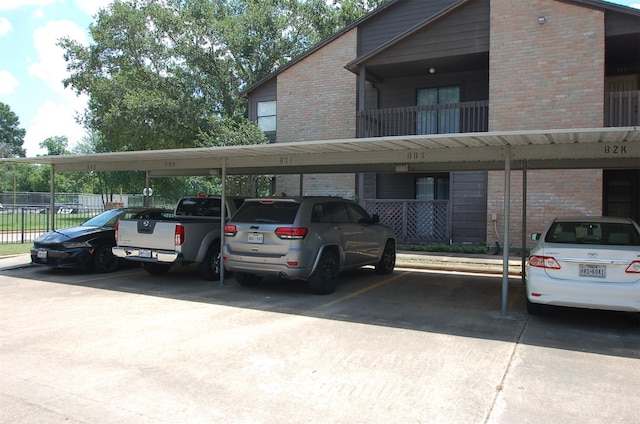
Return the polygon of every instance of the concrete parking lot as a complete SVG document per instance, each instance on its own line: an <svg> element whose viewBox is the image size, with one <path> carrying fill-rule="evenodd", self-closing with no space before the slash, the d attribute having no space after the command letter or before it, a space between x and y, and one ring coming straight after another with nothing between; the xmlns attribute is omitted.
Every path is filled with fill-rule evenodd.
<svg viewBox="0 0 640 424"><path fill-rule="evenodd" d="M525 423L558 422L569 423L640 423L640 329L620 313L548 307L542 316L530 317L525 313L523 288L517 277L510 281L509 314L501 316L501 280L499 276L399 269L389 276L378 276L370 268L343 274L337 292L327 296L310 295L300 283L269 280L254 288L239 287L230 277L224 286L200 280L194 268L175 269L165 276L152 276L137 268L106 275L57 271L28 266L0 271L1 346L0 351L0 417L3 422L136 423L214 422L245 423Z"/></svg>

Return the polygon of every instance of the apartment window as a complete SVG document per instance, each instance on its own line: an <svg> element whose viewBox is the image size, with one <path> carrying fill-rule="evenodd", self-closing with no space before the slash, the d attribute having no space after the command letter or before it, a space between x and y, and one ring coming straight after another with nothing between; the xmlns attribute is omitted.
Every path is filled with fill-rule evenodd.
<svg viewBox="0 0 640 424"><path fill-rule="evenodd" d="M266 101L262 102L257 102L257 121L258 125L263 132L267 133L276 131L276 101Z"/></svg>
<svg viewBox="0 0 640 424"><path fill-rule="evenodd" d="M416 200L449 200L449 177L448 176L436 176L420 177L416 178Z"/></svg>
<svg viewBox="0 0 640 424"><path fill-rule="evenodd" d="M421 89L417 90L417 106L425 106L424 110L420 110L417 114L416 129L416 134L437 134L458 133L460 128L460 110L457 105L460 101L460 88L457 86L442 87Z"/></svg>

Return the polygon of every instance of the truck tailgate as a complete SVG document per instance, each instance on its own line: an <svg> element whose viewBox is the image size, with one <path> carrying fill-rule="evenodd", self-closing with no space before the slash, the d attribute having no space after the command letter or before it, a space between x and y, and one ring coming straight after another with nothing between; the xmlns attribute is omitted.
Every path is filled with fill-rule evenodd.
<svg viewBox="0 0 640 424"><path fill-rule="evenodd" d="M117 238L116 242L118 246L166 250L175 250L175 229L178 222L174 221L136 220L120 220L118 224Z"/></svg>

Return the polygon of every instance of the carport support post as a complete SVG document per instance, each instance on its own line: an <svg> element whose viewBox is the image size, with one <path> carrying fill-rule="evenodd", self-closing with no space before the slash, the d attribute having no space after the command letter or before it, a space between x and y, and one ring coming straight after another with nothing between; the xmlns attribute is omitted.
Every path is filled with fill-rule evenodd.
<svg viewBox="0 0 640 424"><path fill-rule="evenodd" d="M145 171L145 191L144 189L143 195L144 207L148 208L150 203L149 201L150 197L149 188L150 184L149 175L149 170Z"/></svg>
<svg viewBox="0 0 640 424"><path fill-rule="evenodd" d="M50 210L51 218L51 230L55 230L55 213L56 215L55 206L55 166L56 165L52 164L50 174L50 187L51 197L50 202L51 212ZM15 189L14 192L15 194Z"/></svg>
<svg viewBox="0 0 640 424"><path fill-rule="evenodd" d="M526 260L527 230L527 162L525 159L522 164L523 185L522 188L522 229L521 236L522 240L521 249L522 249L521 256L521 281L524 286L525 282L525 272Z"/></svg>
<svg viewBox="0 0 640 424"><path fill-rule="evenodd" d="M511 150L509 146L505 146L505 175L504 198L504 229L503 252L503 266L502 289L502 307L501 312L503 316L507 316L508 292L509 252L509 235L510 213L510 191L511 157Z"/></svg>
<svg viewBox="0 0 640 424"><path fill-rule="evenodd" d="M223 251L225 234L224 229L225 229L226 213L226 158L223 157L221 161L221 211L220 234L220 247L218 263L220 280L219 282L219 286L224 286L224 274Z"/></svg>

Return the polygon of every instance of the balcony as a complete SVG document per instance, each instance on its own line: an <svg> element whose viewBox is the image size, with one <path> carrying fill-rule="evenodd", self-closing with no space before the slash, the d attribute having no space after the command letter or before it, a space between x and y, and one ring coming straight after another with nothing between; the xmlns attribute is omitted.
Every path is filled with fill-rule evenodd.
<svg viewBox="0 0 640 424"><path fill-rule="evenodd" d="M640 123L640 111L639 107L640 91L626 91L622 92L611 92L605 93L605 100L604 111L605 109L604 124L605 127L617 127L638 126Z"/></svg>
<svg viewBox="0 0 640 424"><path fill-rule="evenodd" d="M358 137L374 137L408 135L460 133L473 132L488 132L488 114L489 100L486 101L467 102L451 104L431 105L368 110L357 112Z"/></svg>
<svg viewBox="0 0 640 424"><path fill-rule="evenodd" d="M489 100L485 101L467 102L452 104L422 106L402 107L361 111L357 113L358 137L375 137L428 134L444 134L478 132L488 132L488 124ZM610 92L605 94L604 105L604 127L617 127L636 126L640 125L640 91L627 91L623 92Z"/></svg>

